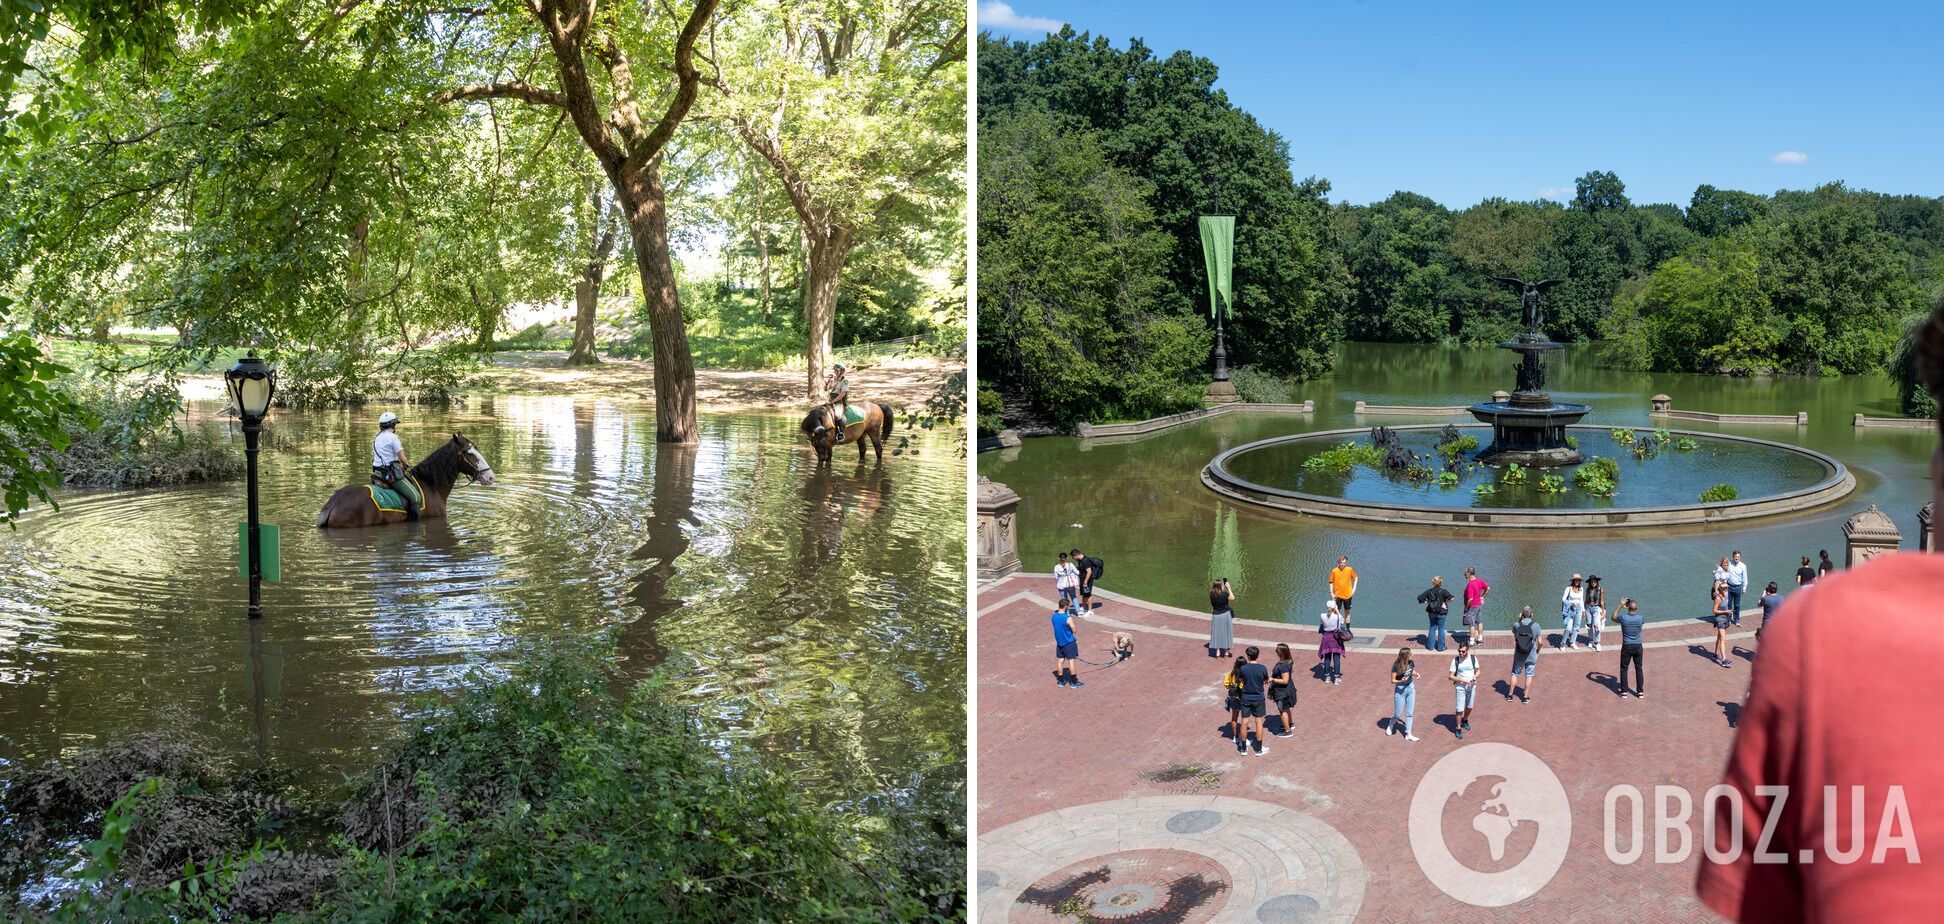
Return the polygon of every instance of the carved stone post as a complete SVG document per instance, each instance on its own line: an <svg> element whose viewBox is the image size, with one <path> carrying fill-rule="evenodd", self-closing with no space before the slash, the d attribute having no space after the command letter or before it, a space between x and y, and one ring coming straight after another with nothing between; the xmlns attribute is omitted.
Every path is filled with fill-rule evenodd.
<svg viewBox="0 0 1944 924"><path fill-rule="evenodd" d="M1918 512L1919 534L1919 550L1927 552L1933 551L1933 521L1935 501L1926 505Z"/></svg>
<svg viewBox="0 0 1944 924"><path fill-rule="evenodd" d="M1878 555L1897 551L1901 540L1901 534L1890 517L1881 512L1874 504L1867 509L1849 518L1843 526L1846 550L1845 559L1846 567L1854 567Z"/></svg>
<svg viewBox="0 0 1944 924"><path fill-rule="evenodd" d="M976 541L978 576L981 581L992 581L1021 570L1022 565L1017 553L1016 512L1021 497L1005 485L981 477L978 482L977 503L977 537Z"/></svg>
<svg viewBox="0 0 1944 924"><path fill-rule="evenodd" d="M1665 394L1661 394L1657 393L1650 398L1650 413L1655 414L1663 414L1671 409L1671 397Z"/></svg>

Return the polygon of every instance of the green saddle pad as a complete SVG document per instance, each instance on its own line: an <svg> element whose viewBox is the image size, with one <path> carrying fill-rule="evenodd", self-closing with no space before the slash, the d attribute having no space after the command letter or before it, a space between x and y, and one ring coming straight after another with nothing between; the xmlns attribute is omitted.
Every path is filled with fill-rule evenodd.
<svg viewBox="0 0 1944 924"><path fill-rule="evenodd" d="M367 486L375 506L380 510L394 512L406 512L406 504L402 492L409 492L413 503L423 507L423 494L420 487L411 475L396 483L395 488L388 488L374 482Z"/></svg>
<svg viewBox="0 0 1944 924"><path fill-rule="evenodd" d="M861 410L853 406L845 409L845 429L865 422L866 416Z"/></svg>

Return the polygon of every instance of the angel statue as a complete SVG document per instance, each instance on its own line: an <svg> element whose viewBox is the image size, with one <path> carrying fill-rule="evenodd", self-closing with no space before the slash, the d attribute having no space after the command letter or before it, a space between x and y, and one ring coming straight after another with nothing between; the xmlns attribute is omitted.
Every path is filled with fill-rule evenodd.
<svg viewBox="0 0 1944 924"><path fill-rule="evenodd" d="M1490 277L1520 293L1522 322L1528 334L1539 334L1543 325L1543 315L1540 302L1542 293L1564 281L1563 279L1548 279L1536 282L1529 282L1510 276L1495 276Z"/></svg>

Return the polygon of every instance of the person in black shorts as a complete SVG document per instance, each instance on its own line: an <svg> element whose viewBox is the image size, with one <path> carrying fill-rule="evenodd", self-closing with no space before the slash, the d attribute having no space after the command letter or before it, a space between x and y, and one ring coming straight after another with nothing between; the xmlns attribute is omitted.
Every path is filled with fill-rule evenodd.
<svg viewBox="0 0 1944 924"><path fill-rule="evenodd" d="M1293 737L1292 713L1297 701L1297 693L1293 682L1294 670L1292 651L1286 643L1279 643L1276 647L1279 662L1271 669L1270 698L1276 705L1282 727L1274 735L1284 738Z"/></svg>
<svg viewBox="0 0 1944 924"><path fill-rule="evenodd" d="M1073 661L1078 658L1077 638L1073 626L1073 613L1066 608L1053 611L1050 619L1056 643L1056 678L1058 686L1079 688L1085 685L1073 672Z"/></svg>
<svg viewBox="0 0 1944 924"><path fill-rule="evenodd" d="M1267 667L1257 662L1261 651L1255 646L1250 646L1244 650L1247 661L1238 671L1241 716L1246 732L1253 733L1256 740L1255 756L1261 756L1266 753L1266 746L1263 740L1263 720L1266 710L1266 695L1270 673ZM1246 734L1239 742L1246 752Z"/></svg>
<svg viewBox="0 0 1944 924"><path fill-rule="evenodd" d="M1070 559L1079 570L1079 582L1078 592L1082 614L1090 614L1092 607L1091 600L1094 582L1098 575L1100 564L1099 559L1087 557L1079 548L1073 548L1070 554Z"/></svg>

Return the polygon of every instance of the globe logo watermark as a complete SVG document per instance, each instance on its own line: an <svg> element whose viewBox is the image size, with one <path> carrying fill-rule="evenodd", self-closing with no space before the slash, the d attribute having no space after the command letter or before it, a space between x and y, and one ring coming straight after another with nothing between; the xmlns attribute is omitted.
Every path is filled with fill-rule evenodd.
<svg viewBox="0 0 1944 924"><path fill-rule="evenodd" d="M1456 900L1479 907L1499 907L1518 902L1536 893L1554 877L1567 856L1572 826L1570 803L1560 780L1541 759L1521 748L1504 743L1478 743L1459 748L1436 762L1421 779L1412 798L1408 823L1411 847L1421 869L1435 886Z"/></svg>

